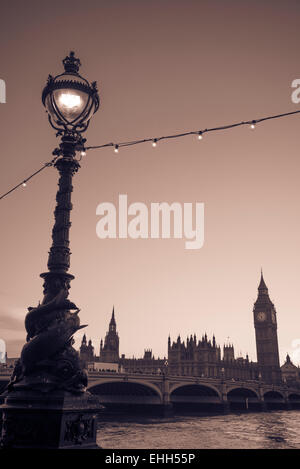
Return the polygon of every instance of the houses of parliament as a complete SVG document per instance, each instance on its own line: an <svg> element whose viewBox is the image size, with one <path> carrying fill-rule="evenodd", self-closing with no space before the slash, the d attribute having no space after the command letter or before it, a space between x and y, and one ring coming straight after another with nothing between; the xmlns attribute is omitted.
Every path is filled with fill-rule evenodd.
<svg viewBox="0 0 300 469"><path fill-rule="evenodd" d="M91 340L87 343L86 335L83 337L80 349L80 357L83 366L90 369L120 371L131 373L166 373L179 376L193 376L239 380L256 380L260 379L267 383L279 384L283 381L300 384L300 377L299 368L292 364L289 355L284 365L280 368L277 332L277 315L275 307L269 296L268 290L261 272L257 299L254 304L253 313L256 343L257 362L250 361L248 356L236 358L233 344L225 344L222 351L214 336L210 340L205 333L199 341L195 335L188 337L185 342L179 335L177 340L172 342L169 336L168 341L168 356L162 359L153 357L151 349L145 350L144 358L125 358L125 355L119 355L119 337L117 331L114 308L104 342L101 338L99 356L95 355Z"/></svg>

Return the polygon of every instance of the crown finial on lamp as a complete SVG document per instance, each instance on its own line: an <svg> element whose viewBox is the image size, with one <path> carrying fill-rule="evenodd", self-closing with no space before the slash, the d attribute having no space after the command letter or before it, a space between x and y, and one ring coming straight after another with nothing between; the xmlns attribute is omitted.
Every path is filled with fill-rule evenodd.
<svg viewBox="0 0 300 469"><path fill-rule="evenodd" d="M65 57L62 62L64 66L65 72L72 73L78 73L79 69L81 65L80 59L76 58L75 56L75 52L73 51L71 51L69 55L70 56Z"/></svg>

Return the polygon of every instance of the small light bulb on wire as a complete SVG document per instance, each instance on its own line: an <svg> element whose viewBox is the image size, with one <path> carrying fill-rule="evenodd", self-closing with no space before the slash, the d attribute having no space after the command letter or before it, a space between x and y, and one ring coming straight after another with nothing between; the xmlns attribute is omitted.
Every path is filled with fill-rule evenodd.
<svg viewBox="0 0 300 469"><path fill-rule="evenodd" d="M256 126L255 125L256 121L252 121L251 125L250 126L251 129L255 129Z"/></svg>
<svg viewBox="0 0 300 469"><path fill-rule="evenodd" d="M201 131L199 132L198 133L198 138L197 136L198 140L202 140L203 138L202 131Z"/></svg>
<svg viewBox="0 0 300 469"><path fill-rule="evenodd" d="M86 156L86 151L84 150L83 149L80 153L80 154L82 157Z"/></svg>
<svg viewBox="0 0 300 469"><path fill-rule="evenodd" d="M157 146L157 139L153 139L152 146L155 147Z"/></svg>
<svg viewBox="0 0 300 469"><path fill-rule="evenodd" d="M23 188L24 187L28 186L27 185L25 181L22 183Z"/></svg>
<svg viewBox="0 0 300 469"><path fill-rule="evenodd" d="M115 153L118 153L119 151L119 145L115 145L114 150Z"/></svg>

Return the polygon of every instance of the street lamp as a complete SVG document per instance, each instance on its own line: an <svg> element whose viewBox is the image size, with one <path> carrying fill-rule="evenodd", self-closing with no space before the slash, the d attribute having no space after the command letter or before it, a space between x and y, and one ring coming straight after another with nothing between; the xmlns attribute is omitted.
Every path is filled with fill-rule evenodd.
<svg viewBox="0 0 300 469"><path fill-rule="evenodd" d="M38 306L29 308L25 320L27 338L7 389L7 394L3 408L3 426L1 442L3 447L22 448L30 447L41 448L69 448L76 447L89 448L96 447L96 425L95 412L97 405L95 398L86 391L87 383L87 373L81 369L78 352L72 347L74 333L85 326L80 325L77 306L68 299L70 281L75 277L69 273L70 257L69 241L72 184L73 175L77 172L80 166L76 156L77 151L83 152L85 140L81 135L87 128L92 115L98 110L100 102L95 81L91 84L79 74L80 61L73 52L63 60L64 72L54 78L50 76L42 94L42 101L46 108L50 124L61 138L61 143L53 152L56 157L55 166L59 172L58 191L56 197L55 220L52 232L52 245L49 252L47 272L40 274L44 281L44 298Z"/></svg>
<svg viewBox="0 0 300 469"><path fill-rule="evenodd" d="M96 82L89 83L86 79L79 75L80 60L75 56L73 51L63 61L65 72L54 77L49 75L47 84L42 93L42 101L47 110L50 123L56 130L68 133L77 134L84 132L87 128L91 117L98 109L100 105Z"/></svg>

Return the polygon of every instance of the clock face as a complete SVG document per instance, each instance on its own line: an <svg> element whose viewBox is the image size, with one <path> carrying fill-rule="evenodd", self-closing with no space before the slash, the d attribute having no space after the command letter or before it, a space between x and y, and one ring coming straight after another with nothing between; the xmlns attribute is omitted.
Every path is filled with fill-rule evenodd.
<svg viewBox="0 0 300 469"><path fill-rule="evenodd" d="M276 316L274 312L272 312L272 321L275 325L276 321Z"/></svg>
<svg viewBox="0 0 300 469"><path fill-rule="evenodd" d="M266 320L266 313L264 312L258 312L256 316L257 320L261 322Z"/></svg>

